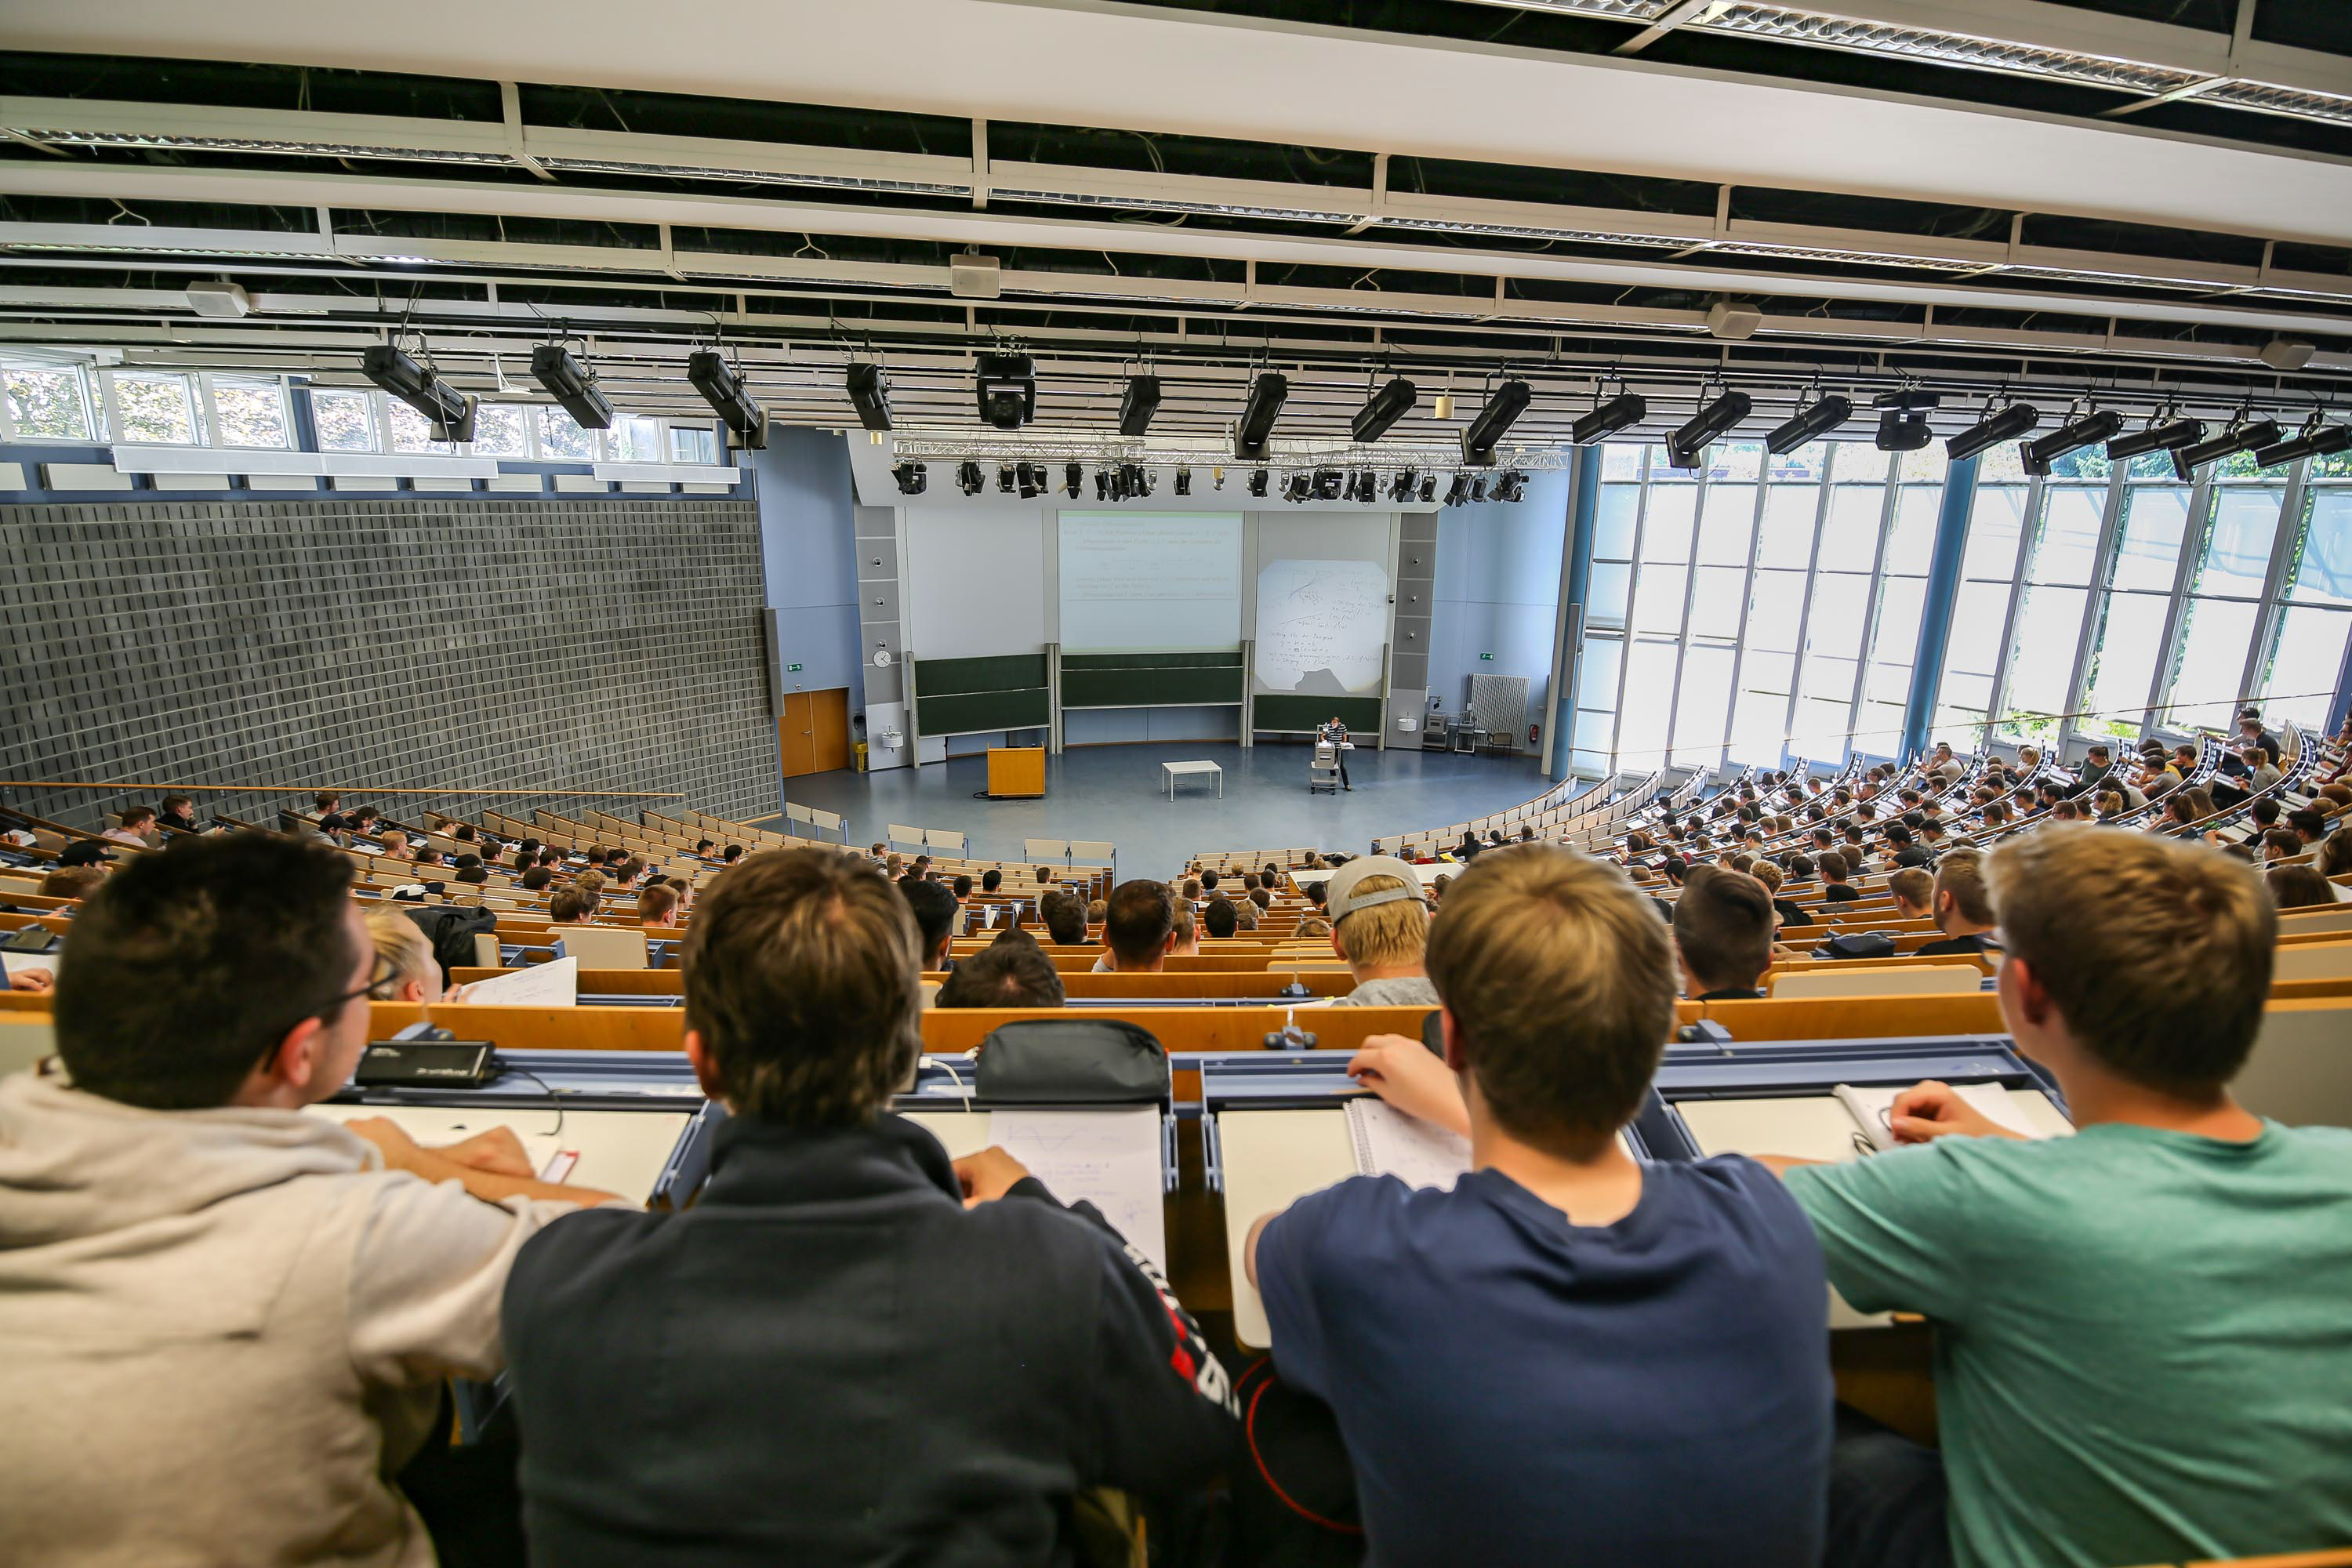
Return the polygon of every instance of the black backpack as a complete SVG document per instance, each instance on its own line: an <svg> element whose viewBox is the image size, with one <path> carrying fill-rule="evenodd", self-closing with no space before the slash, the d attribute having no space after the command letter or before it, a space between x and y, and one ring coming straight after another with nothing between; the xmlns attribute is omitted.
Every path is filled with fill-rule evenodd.
<svg viewBox="0 0 2352 1568"><path fill-rule="evenodd" d="M417 924L431 943L441 970L444 988L453 982L451 973L456 967L476 967L478 963L474 937L479 933L496 933L496 915L487 908L437 905L405 909L402 912Z"/></svg>

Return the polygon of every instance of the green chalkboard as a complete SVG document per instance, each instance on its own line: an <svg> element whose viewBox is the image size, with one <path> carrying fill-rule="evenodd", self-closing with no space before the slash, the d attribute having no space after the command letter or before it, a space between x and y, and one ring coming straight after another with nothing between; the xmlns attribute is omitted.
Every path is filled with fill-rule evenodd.
<svg viewBox="0 0 2352 1568"><path fill-rule="evenodd" d="M1049 691L1041 687L1030 689L933 695L917 695L917 727L924 735L947 735L1044 727L1050 723Z"/></svg>
<svg viewBox="0 0 2352 1568"><path fill-rule="evenodd" d="M1065 709L1181 705L1234 705L1242 700L1243 671L1238 665L1221 668L1075 669L1064 667L1060 699Z"/></svg>
<svg viewBox="0 0 2352 1568"><path fill-rule="evenodd" d="M1061 661L1065 673L1075 670L1147 669L1189 668L1238 668L1242 662L1241 651L1237 648L1192 652L1142 652L1080 654L1066 653Z"/></svg>
<svg viewBox="0 0 2352 1568"><path fill-rule="evenodd" d="M1047 656L1042 651L1035 654L938 659L917 658L914 662L915 690L919 697L1044 689L1048 685Z"/></svg>
<svg viewBox="0 0 2352 1568"><path fill-rule="evenodd" d="M1253 704L1251 723L1255 731L1312 731L1336 714L1354 735L1375 740L1382 721L1381 699L1280 694L1256 696Z"/></svg>

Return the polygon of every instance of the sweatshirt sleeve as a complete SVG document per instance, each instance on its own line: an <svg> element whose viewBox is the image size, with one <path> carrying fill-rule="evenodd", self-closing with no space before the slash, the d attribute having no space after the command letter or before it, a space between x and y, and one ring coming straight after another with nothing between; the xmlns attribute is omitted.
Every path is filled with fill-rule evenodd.
<svg viewBox="0 0 2352 1568"><path fill-rule="evenodd" d="M431 1184L408 1173L392 1173L378 1181L352 1254L348 1317L350 1352L354 1367L370 1382L409 1386L450 1375L488 1377L501 1369L504 1360L499 1327L499 1306L508 1274L522 1244L555 1217L578 1211L571 1205L513 1197L496 1205L473 1197L455 1182Z"/></svg>
<svg viewBox="0 0 2352 1568"><path fill-rule="evenodd" d="M1095 1234L1100 1275L1094 1350L1085 1393L1087 1452L1082 1463L1087 1482L1155 1496L1179 1491L1206 1481L1226 1464L1237 1437L1237 1407L1228 1375L1164 1279L1144 1255L1126 1242L1090 1204L1079 1201L1066 1209ZM1051 1204L1055 1200L1033 1178L1015 1186L1012 1194Z"/></svg>

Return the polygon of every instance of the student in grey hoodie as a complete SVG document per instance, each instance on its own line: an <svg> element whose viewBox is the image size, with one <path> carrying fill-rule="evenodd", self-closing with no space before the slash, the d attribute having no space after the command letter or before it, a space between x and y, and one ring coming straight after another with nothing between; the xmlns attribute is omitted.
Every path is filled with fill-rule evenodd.
<svg viewBox="0 0 2352 1568"><path fill-rule="evenodd" d="M302 1110L343 1086L366 1042L375 959L340 852L288 837L242 834L192 841L128 867L85 902L57 978L54 1020L62 1068L0 1079L0 1555L26 1563L184 1568L231 1563L426 1568L436 1557L421 1521L391 1479L432 1436L444 1378L493 1374L503 1362L497 1310L509 1263L547 1220L605 1195L539 1184L506 1129L448 1150L421 1150L386 1121L343 1124Z"/></svg>

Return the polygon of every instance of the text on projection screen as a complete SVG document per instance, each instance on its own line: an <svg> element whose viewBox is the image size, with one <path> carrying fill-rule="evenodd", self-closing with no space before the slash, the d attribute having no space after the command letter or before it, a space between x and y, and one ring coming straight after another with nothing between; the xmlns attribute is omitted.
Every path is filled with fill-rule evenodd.
<svg viewBox="0 0 2352 1568"><path fill-rule="evenodd" d="M1270 692L1340 696L1377 693L1381 684L1389 609L1389 586L1385 568L1370 560L1285 559L1270 562L1260 570L1257 585L1255 676L1260 688Z"/></svg>
<svg viewBox="0 0 2352 1568"><path fill-rule="evenodd" d="M1070 652L1232 649L1240 644L1242 516L1235 513L1113 513L1065 511L1060 514L1058 572L1061 645Z"/></svg>

